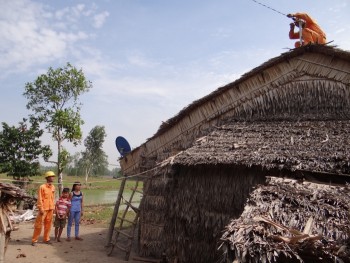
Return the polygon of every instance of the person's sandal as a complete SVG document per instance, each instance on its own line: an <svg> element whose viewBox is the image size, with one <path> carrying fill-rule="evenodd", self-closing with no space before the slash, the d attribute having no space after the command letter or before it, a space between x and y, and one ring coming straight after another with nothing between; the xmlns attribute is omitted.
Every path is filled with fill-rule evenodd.
<svg viewBox="0 0 350 263"><path fill-rule="evenodd" d="M52 245L53 243L49 240L50 241L45 241L44 243L48 245Z"/></svg>
<svg viewBox="0 0 350 263"><path fill-rule="evenodd" d="M71 240L69 236L66 240L66 241L70 242Z"/></svg>
<svg viewBox="0 0 350 263"><path fill-rule="evenodd" d="M78 240L82 241L84 239L80 237L75 237L76 240Z"/></svg>

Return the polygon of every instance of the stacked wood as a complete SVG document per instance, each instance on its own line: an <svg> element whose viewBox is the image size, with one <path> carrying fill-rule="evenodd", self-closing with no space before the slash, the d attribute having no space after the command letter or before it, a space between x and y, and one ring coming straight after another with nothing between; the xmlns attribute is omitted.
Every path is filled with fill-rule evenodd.
<svg viewBox="0 0 350 263"><path fill-rule="evenodd" d="M349 185L343 186L332 186L279 178L271 178L270 184L260 186L252 192L243 212L239 218L233 220L227 226L222 238L222 246L228 262L243 262L252 263L269 262L273 263L282 262L330 262L342 262L346 263L350 262L350 189Z"/></svg>
<svg viewBox="0 0 350 263"><path fill-rule="evenodd" d="M12 223L9 217L9 213L13 213L13 207L17 200L27 199L31 198L24 190L12 184L6 183L0 183L0 263L4 262L4 258L11 231L16 230Z"/></svg>
<svg viewBox="0 0 350 263"><path fill-rule="evenodd" d="M12 184L0 182L0 186L1 198L2 202L7 201L7 200L12 198L21 199L32 199L32 196L28 195L25 190L18 187Z"/></svg>

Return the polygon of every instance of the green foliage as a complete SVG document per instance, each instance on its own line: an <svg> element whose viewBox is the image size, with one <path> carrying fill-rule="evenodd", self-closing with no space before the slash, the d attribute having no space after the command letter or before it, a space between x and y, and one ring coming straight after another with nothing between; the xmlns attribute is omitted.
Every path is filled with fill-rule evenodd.
<svg viewBox="0 0 350 263"><path fill-rule="evenodd" d="M69 153L66 149L62 148L58 157L58 161L61 165L62 167L66 167L69 161L70 155Z"/></svg>
<svg viewBox="0 0 350 263"><path fill-rule="evenodd" d="M50 161L57 164L58 181L61 186L62 180L62 172L67 162L68 155L61 146L64 141L72 142L75 145L79 144L82 137L81 126L84 123L80 116L81 103L79 101L79 96L88 91L93 85L85 77L82 70L78 70L69 63L65 67L55 69L49 68L47 74L42 74L32 83L26 83L25 88L24 96L28 99L27 108L31 110L39 121L45 124L46 129L57 143L58 155L56 162Z"/></svg>
<svg viewBox="0 0 350 263"><path fill-rule="evenodd" d="M43 130L40 129L38 120L34 118L29 118L30 126L25 118L21 123L20 121L18 127L10 126L6 123L2 122L2 130L0 133L0 173L6 173L18 180L21 177L26 177L36 175L40 173L39 157L42 156L46 161L52 154L52 153L48 145L42 147L39 138L43 135Z"/></svg>
<svg viewBox="0 0 350 263"><path fill-rule="evenodd" d="M46 123L46 128L56 141L67 140L75 144L78 143L82 136L82 133L80 128L84 121L80 117L80 109L81 105L78 100L79 96L87 91L92 87L91 82L86 80L82 70L78 70L69 63L63 68L53 69L50 67L47 73L41 75L32 83L26 83L24 95L28 100L27 108L33 111L40 121Z"/></svg>
<svg viewBox="0 0 350 263"><path fill-rule="evenodd" d="M112 178L118 178L122 177L122 173L120 168L115 168L111 171L111 175L114 177Z"/></svg>
<svg viewBox="0 0 350 263"><path fill-rule="evenodd" d="M106 135L104 126L95 126L90 132L84 141L84 143L86 150L82 152L82 157L81 162L82 166L86 168L86 180L90 173L95 174L103 173L108 170L107 166L108 166L107 156L103 150L103 145Z"/></svg>

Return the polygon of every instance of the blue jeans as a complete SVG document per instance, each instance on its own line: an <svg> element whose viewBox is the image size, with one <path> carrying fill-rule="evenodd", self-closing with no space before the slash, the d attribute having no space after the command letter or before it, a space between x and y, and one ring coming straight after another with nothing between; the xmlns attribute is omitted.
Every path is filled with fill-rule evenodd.
<svg viewBox="0 0 350 263"><path fill-rule="evenodd" d="M80 211L71 211L69 215L67 229L67 237L69 238L71 233L71 229L73 221L74 218L75 230L75 237L79 237L79 225L80 221L81 213Z"/></svg>

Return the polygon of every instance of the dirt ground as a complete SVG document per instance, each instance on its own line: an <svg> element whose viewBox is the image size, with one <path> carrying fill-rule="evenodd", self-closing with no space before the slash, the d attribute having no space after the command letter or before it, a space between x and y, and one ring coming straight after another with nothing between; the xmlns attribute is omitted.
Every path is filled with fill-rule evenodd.
<svg viewBox="0 0 350 263"><path fill-rule="evenodd" d="M50 245L42 243L42 235L40 238L37 246L33 247L31 244L31 239L33 231L33 222L23 222L19 224L19 230L11 232L11 239L8 245L5 257L5 263L64 263L68 262L81 263L102 263L141 262L139 261L132 260L135 255L134 253L130 254L130 261L124 261L125 253L116 248L115 247L111 256L107 257L105 246L108 229L97 227L90 225L81 225L80 228L81 237L85 240L81 241L73 239L69 243L65 239L66 236L65 231L62 233L61 242L57 242L53 241L54 237L54 228L52 228L51 235L51 240L54 244ZM72 230L74 231L74 225Z"/></svg>

